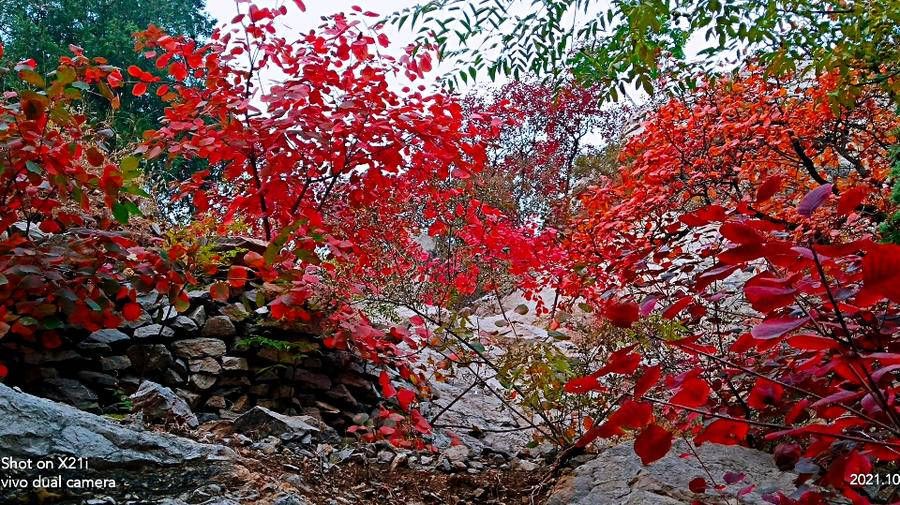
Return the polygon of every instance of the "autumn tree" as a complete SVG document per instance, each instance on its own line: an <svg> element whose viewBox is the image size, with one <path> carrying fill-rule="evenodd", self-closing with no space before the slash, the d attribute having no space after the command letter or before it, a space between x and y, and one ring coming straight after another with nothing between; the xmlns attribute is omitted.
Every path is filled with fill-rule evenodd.
<svg viewBox="0 0 900 505"><path fill-rule="evenodd" d="M801 457L809 458L823 469L808 476L860 503L867 503L860 486L852 485L849 474L866 472L894 461L900 426L895 397L898 285L896 246L879 244L878 224L890 209L891 152L898 120L878 87L867 88L851 107L834 110L827 97L840 82L838 75L826 75L814 82L779 80L753 67L737 78L705 86L684 98L672 100L650 116L623 151L621 177L604 182L582 196L584 209L568 235L573 293L593 301L607 324L633 330L634 340L611 353L608 365L591 375L569 382L569 391L583 394L603 389L606 375L638 376L617 392L619 404L578 443L634 432L636 450L646 464L662 456L677 434L692 435L694 443L746 444L774 450L779 465L790 470ZM666 338L638 331L637 321L648 318L671 320L678 329Z"/></svg>

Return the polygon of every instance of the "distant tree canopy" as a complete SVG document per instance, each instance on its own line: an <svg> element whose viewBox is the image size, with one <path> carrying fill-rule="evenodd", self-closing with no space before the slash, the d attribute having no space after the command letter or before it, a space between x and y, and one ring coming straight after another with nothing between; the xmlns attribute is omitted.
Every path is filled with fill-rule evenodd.
<svg viewBox="0 0 900 505"><path fill-rule="evenodd" d="M55 69L58 57L69 53L68 44L79 45L90 56L102 55L114 65L120 66L137 61L132 34L153 24L170 33L178 33L203 38L211 33L214 21L204 12L204 0L161 0L150 3L140 0L42 0L22 2L18 0L0 0L0 37L9 59L36 58L41 72Z"/></svg>
<svg viewBox="0 0 900 505"><path fill-rule="evenodd" d="M606 3L599 0L435 0L398 12L388 19L394 24L416 27L423 41L436 43L444 58L458 61L460 70L448 79L453 86L487 72L492 79L501 74L517 79L528 74L555 76L573 73L583 81L606 86L609 98L616 99L630 83L651 93L664 69L677 70L681 78L666 81L676 86L693 86L697 71L708 71L719 62L708 56L739 53L757 58L770 72L788 72L799 69L822 72L838 68L847 83L878 83L884 87L896 103L900 86L900 5L897 1L873 0L612 0ZM686 62L685 43L696 33L706 38L704 61ZM857 86L843 86L847 93L834 98L850 104ZM529 6L524 15L515 15L523 5Z"/></svg>
<svg viewBox="0 0 900 505"><path fill-rule="evenodd" d="M17 61L28 58L35 58L40 74L56 69L60 56L71 55L69 44L80 46L88 57L103 56L112 65L125 68L144 59L135 51L133 34L154 24L169 33L185 34L195 38L203 39L210 35L215 21L204 12L204 0L158 0L151 3L140 0L0 0L0 41L5 47L4 66L10 67ZM148 95L143 97L123 97L121 113L117 114L113 126L122 142L138 138L144 130L155 128L163 107L157 97ZM8 89L20 82L12 72L3 76L3 87Z"/></svg>

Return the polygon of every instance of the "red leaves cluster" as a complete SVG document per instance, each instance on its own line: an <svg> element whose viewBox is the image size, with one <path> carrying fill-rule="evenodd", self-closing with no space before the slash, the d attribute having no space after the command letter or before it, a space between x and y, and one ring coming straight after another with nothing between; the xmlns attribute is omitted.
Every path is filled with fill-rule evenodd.
<svg viewBox="0 0 900 505"><path fill-rule="evenodd" d="M582 393L600 390L630 398L602 420L591 436L616 436L628 430L634 410L626 402L649 402L659 406L653 424L636 433L635 448L645 464L658 458L672 432L692 434L694 443L747 444L753 441L787 438L792 441L789 468L803 455L825 469L814 478L861 504L867 500L843 480L844 468L864 469L894 461L900 438L900 411L896 403L900 350L897 345L900 292L900 246L878 243L878 219L891 211L887 192L891 161L887 148L900 123L872 89L865 88L852 106L835 107L827 98L835 76L824 75L815 82L795 81L790 91L751 67L739 79L701 88L685 100L673 100L654 111L624 149L619 172L581 195L582 213L570 224L565 246L572 273L562 284L570 293L592 301L611 325L631 330L641 344L627 348L639 357L635 380L616 390L593 375L569 382L567 390ZM676 319L684 338L647 337L641 318L652 317L657 306L661 317ZM639 306L619 301L631 298L647 300ZM621 356L609 356L609 367L622 362ZM696 492L707 489L697 481Z"/></svg>
<svg viewBox="0 0 900 505"><path fill-rule="evenodd" d="M174 301L189 277L174 271L172 258L159 254L163 244L123 228L129 217L141 215L136 200L143 192L138 177L138 158L113 156L101 143L105 131L94 131L79 101L88 93L105 98L114 111L119 103L113 89L122 85L122 72L99 57L89 59L78 46L70 46L71 55L60 58L58 68L46 78L36 73L33 59L12 64L23 82L19 91L6 91L0 99L0 210L0 338L28 347L55 348L80 330L91 331L138 319L143 311L136 301L138 294L154 288ZM8 372L7 365L2 365L2 376Z"/></svg>

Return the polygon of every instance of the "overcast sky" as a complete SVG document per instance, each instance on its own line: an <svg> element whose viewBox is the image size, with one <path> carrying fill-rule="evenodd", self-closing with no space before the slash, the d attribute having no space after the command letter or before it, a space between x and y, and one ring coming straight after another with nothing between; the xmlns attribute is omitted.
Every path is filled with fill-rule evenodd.
<svg viewBox="0 0 900 505"><path fill-rule="evenodd" d="M276 7L282 5L288 6L288 14L280 18L286 35L292 33L305 33L323 23L322 18L340 12L350 11L354 5L385 15L427 1L425 0L303 0L307 10L301 13L292 0L253 0L260 6ZM414 40L414 34L407 24L401 32L392 25L388 25L383 30L391 42L390 52L398 56L403 48ZM207 0L207 9L220 24L227 23L236 15L237 9L234 0ZM697 52L705 46L702 36L698 33L688 41L686 51L689 59L697 56ZM508 14L511 16L527 14L530 10L531 0L521 0L513 4ZM426 78L426 84L435 84L442 72L451 72L455 70L448 63L436 67ZM459 91L483 90L486 86L495 85L483 72L474 86L472 82ZM597 0L586 15L592 16L605 9L609 2ZM646 98L643 92L637 92L630 85L627 93L635 100L642 101ZM406 85L405 79L398 76L398 85ZM245 2L241 7L245 13L248 7Z"/></svg>
<svg viewBox="0 0 900 505"><path fill-rule="evenodd" d="M303 0L307 11L301 12L291 0L255 0L256 5L268 7L287 5L288 14L279 18L282 29L286 30L285 35L292 33L306 33L322 24L324 17L343 12L349 12L355 4L367 11L372 11L384 15L424 2L423 0ZM220 24L229 22L238 12L235 2L231 0L207 0L207 10ZM388 25L382 30L389 38L392 46L387 50L398 57L402 52L404 47L414 41L414 33L406 27L399 33L393 25ZM427 76L427 83L434 84L438 77L439 68ZM247 12L247 4L241 4L242 12Z"/></svg>

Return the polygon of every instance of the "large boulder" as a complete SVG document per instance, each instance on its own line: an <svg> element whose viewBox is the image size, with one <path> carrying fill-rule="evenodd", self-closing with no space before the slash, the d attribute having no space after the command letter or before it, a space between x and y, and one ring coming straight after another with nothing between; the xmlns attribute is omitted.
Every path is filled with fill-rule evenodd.
<svg viewBox="0 0 900 505"><path fill-rule="evenodd" d="M779 490L787 496L799 492L793 482L797 475L780 471L769 454L740 446L729 446L707 443L695 448L703 464L695 456L680 457L691 452L684 441L677 441L667 456L645 467L635 454L631 443L620 444L603 451L593 460L577 468L558 482L546 505L582 505L605 504L640 505L676 505L696 503L718 503L721 497L728 496L731 503L754 505L770 505L762 496ZM689 481L699 477L707 479L708 489L706 495L689 491ZM721 492L713 490L713 484L708 482L710 474L718 484L726 484L723 477L726 472L733 472L732 482ZM752 484L752 489L741 495ZM738 478L733 474L744 474Z"/></svg>
<svg viewBox="0 0 900 505"><path fill-rule="evenodd" d="M176 465L188 462L219 461L232 458L234 454L231 450L219 445L201 444L178 436L141 431L116 423L110 419L79 410L73 407L23 393L0 383L0 417L3 421L0 425L0 454L22 458L42 458L55 454L86 458L91 468L135 467L145 465Z"/></svg>
<svg viewBox="0 0 900 505"><path fill-rule="evenodd" d="M133 411L143 413L145 420L170 422L194 428L199 425L198 419L185 401L168 388L150 381L143 381L135 393L130 396L133 403Z"/></svg>
<svg viewBox="0 0 900 505"><path fill-rule="evenodd" d="M263 438L267 436L277 436L293 439L297 438L302 439L330 440L337 437L334 430L326 426L316 419L310 416L291 416L280 414L261 406L256 406L240 416L233 421L233 428L236 432L246 434L256 438Z"/></svg>

